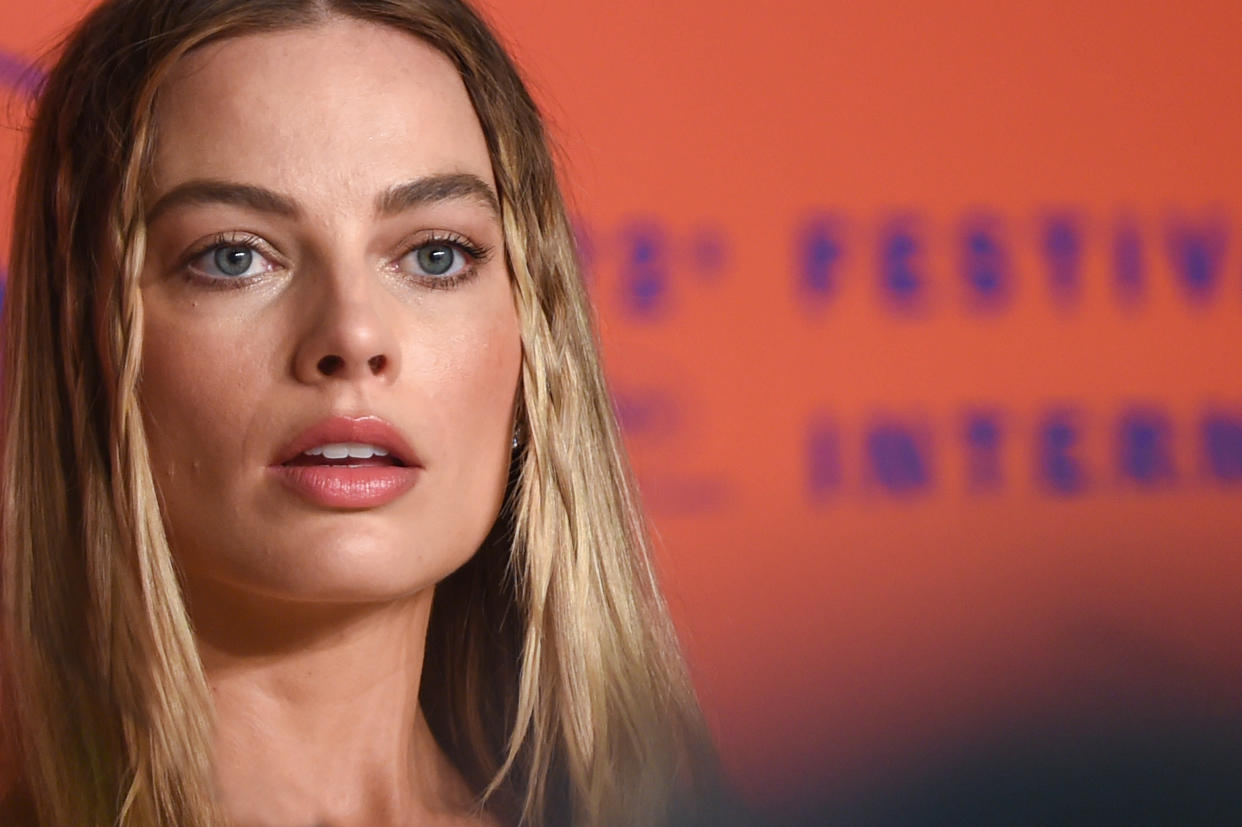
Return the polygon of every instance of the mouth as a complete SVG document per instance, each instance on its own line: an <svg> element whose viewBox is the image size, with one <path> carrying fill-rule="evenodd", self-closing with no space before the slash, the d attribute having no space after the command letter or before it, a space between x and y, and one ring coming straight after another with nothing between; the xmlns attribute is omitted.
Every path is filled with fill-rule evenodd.
<svg viewBox="0 0 1242 827"><path fill-rule="evenodd" d="M280 464L285 467L339 467L344 468L407 467L406 463L386 448L365 443L329 443L315 446Z"/></svg>
<svg viewBox="0 0 1242 827"><path fill-rule="evenodd" d="M320 421L303 431L278 453L270 469L285 487L313 506L339 510L355 510L379 507L395 500L415 485L423 470L420 462L401 433L393 425L378 417L334 417Z"/></svg>
<svg viewBox="0 0 1242 827"><path fill-rule="evenodd" d="M324 419L304 429L276 454L275 464L288 467L316 466L331 467L413 467L421 464L407 441L395 426L380 417L374 416L350 417L337 416Z"/></svg>

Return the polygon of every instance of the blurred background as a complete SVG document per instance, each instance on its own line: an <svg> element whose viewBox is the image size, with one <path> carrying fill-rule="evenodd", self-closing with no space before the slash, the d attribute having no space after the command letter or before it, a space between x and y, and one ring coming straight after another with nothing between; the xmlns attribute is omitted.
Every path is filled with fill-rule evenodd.
<svg viewBox="0 0 1242 827"><path fill-rule="evenodd" d="M763 824L1242 824L1242 58L1242 6L1235 2L769 2L486 0L482 6L523 67L562 156L618 409L655 530L668 596L729 774ZM76 0L0 1L0 77L13 103L0 149L9 206L31 64L90 5Z"/></svg>

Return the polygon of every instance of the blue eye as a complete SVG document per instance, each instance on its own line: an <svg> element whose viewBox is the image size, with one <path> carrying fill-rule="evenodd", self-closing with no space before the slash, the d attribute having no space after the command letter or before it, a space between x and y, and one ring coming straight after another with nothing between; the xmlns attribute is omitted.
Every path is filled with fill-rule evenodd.
<svg viewBox="0 0 1242 827"><path fill-rule="evenodd" d="M213 246L197 256L191 262L191 267L213 278L224 279L239 279L269 271L274 265L249 244L228 243Z"/></svg>
<svg viewBox="0 0 1242 827"><path fill-rule="evenodd" d="M416 275L434 279L448 279L459 274L467 265L466 255L458 245L446 242L437 241L423 244L411 250L401 258L400 264L403 269Z"/></svg>

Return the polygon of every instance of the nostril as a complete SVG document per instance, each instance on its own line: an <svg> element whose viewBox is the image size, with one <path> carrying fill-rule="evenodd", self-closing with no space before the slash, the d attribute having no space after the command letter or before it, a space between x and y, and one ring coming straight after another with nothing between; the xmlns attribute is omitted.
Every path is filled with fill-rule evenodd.
<svg viewBox="0 0 1242 827"><path fill-rule="evenodd" d="M330 355L322 358L318 363L317 368L324 376L331 376L342 368L344 364L342 357L335 355Z"/></svg>
<svg viewBox="0 0 1242 827"><path fill-rule="evenodd" d="M372 357L368 360L368 364L373 374L378 374L383 370L386 365L386 356L381 354Z"/></svg>

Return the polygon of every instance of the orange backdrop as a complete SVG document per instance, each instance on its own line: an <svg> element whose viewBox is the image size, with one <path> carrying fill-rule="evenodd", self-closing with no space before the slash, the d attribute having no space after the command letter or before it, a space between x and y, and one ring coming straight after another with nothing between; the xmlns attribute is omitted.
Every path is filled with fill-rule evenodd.
<svg viewBox="0 0 1242 827"><path fill-rule="evenodd" d="M1036 732L1096 733L1232 720L1242 679L1242 384L1242 242L1238 183L1242 182L1242 6L1233 2L937 2L584 3L567 0L491 0L483 7L515 51L552 124L578 219L618 407L655 526L671 604L729 770L759 809L837 799L974 756L980 743ZM17 68L45 50L87 3L1 1L0 78L16 86ZM11 169L20 133L0 136Z"/></svg>

